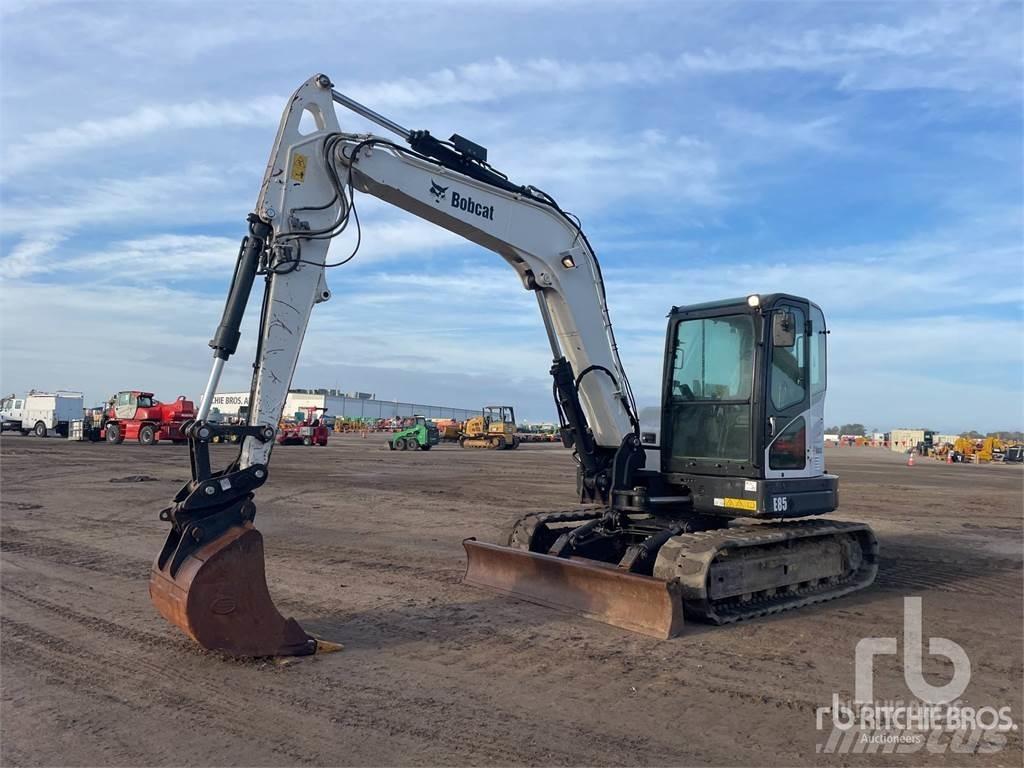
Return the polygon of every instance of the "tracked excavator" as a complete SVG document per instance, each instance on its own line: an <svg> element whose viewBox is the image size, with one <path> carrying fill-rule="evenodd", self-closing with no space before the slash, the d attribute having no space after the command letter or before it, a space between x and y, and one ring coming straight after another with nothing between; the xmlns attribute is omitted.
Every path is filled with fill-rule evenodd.
<svg viewBox="0 0 1024 768"><path fill-rule="evenodd" d="M158 611L205 648L241 657L312 654L324 646L273 604L266 584L262 536L254 526L254 493L267 482L276 431L313 307L332 298L325 272L353 257L327 261L331 239L347 229L359 230L356 193L371 195L499 254L536 299L552 355L553 390L564 444L576 461L578 504L521 518L500 545L468 539L466 582L661 638L679 634L686 619L726 624L837 597L871 585L877 571L878 541L865 524L820 519L838 505L838 478L825 472L823 447L827 328L821 308L804 298L780 292L668 309L660 430L640 432L637 410L616 344L600 264L578 220L541 189L515 183L488 163L486 149L456 134L445 142L424 131L410 131L338 92L328 77L317 74L302 85L287 104L240 251L221 322L212 336L213 366L194 421L187 425L192 476L160 514L171 530L152 567L149 589ZM226 425L208 419L225 363L237 350L245 305L258 276L264 282L247 424ZM339 124L336 104L383 128L390 136L344 132ZM223 469L212 468L209 444L226 436L239 439L239 455Z"/></svg>

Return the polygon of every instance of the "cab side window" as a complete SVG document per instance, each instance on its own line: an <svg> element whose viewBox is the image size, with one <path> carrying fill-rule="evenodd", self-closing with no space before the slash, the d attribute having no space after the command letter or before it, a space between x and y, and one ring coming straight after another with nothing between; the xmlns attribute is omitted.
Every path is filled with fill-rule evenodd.
<svg viewBox="0 0 1024 768"><path fill-rule="evenodd" d="M810 312L812 335L810 341L810 380L812 397L825 391L827 387L827 343L826 328L823 313L819 308L812 306Z"/></svg>
<svg viewBox="0 0 1024 768"><path fill-rule="evenodd" d="M774 347L772 351L771 394L772 403L778 411L784 410L803 401L806 390L806 378L804 374L804 357L806 326L804 311L800 308L787 306L785 310L793 314L795 323L795 341L791 347Z"/></svg>

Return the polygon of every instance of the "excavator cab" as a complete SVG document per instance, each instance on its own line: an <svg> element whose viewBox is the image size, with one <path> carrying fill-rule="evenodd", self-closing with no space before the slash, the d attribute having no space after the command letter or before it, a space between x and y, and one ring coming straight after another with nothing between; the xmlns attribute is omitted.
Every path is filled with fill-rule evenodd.
<svg viewBox="0 0 1024 768"><path fill-rule="evenodd" d="M660 471L666 482L691 492L695 511L704 514L744 517L786 518L825 514L837 507L838 477L824 473L824 400L826 389L827 328L821 308L805 299L780 293L674 308L669 312L662 400Z"/></svg>

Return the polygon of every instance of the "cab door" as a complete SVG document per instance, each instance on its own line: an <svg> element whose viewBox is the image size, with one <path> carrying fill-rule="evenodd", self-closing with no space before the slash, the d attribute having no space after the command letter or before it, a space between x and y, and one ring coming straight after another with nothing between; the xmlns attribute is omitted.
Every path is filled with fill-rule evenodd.
<svg viewBox="0 0 1024 768"><path fill-rule="evenodd" d="M811 412L810 358L810 308L807 302L787 298L778 300L772 309L766 329L768 351L763 433L765 437L764 462L764 477L769 478L794 478L815 476L820 473L812 456L813 433L819 427Z"/></svg>
<svg viewBox="0 0 1024 768"><path fill-rule="evenodd" d="M136 394L130 391L122 391L117 394L114 406L115 414L116 418L120 420L130 420L135 418L137 407L137 398Z"/></svg>
<svg viewBox="0 0 1024 768"><path fill-rule="evenodd" d="M23 401L12 397L3 400L0 404L0 412L5 421L23 421L22 407Z"/></svg>

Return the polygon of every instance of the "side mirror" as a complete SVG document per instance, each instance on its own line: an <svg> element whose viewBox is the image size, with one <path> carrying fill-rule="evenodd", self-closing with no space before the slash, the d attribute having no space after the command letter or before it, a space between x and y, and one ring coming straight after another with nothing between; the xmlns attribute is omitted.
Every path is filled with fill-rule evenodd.
<svg viewBox="0 0 1024 768"><path fill-rule="evenodd" d="M796 338L796 321L793 312L778 312L773 315L772 324L772 342L774 347L779 348L789 348L794 346Z"/></svg>

